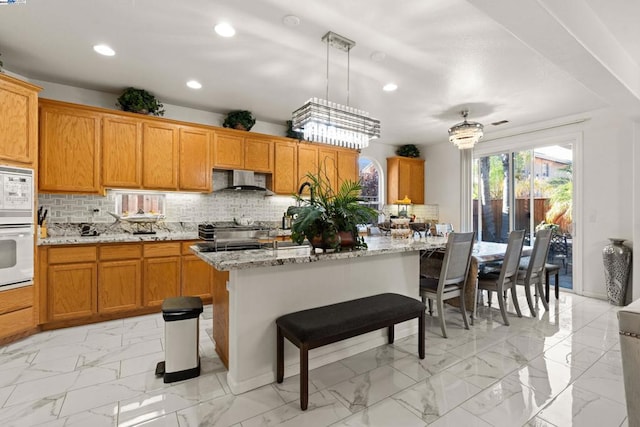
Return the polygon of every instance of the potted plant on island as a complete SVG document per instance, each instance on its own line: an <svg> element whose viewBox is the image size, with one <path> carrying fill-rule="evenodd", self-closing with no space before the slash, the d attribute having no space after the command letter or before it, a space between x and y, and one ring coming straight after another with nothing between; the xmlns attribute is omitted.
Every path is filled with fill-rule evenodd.
<svg viewBox="0 0 640 427"><path fill-rule="evenodd" d="M290 206L287 213L295 217L291 226L291 239L300 245L306 238L314 248L340 250L344 248L367 248L364 238L358 235L358 224L369 223L377 216L377 211L361 203L360 194L362 187L360 183L348 180L344 180L336 192L332 189L328 177L321 172L316 175L309 173L306 177L310 190L310 198L304 198L299 195L294 195L299 206Z"/></svg>
<svg viewBox="0 0 640 427"><path fill-rule="evenodd" d="M163 116L164 114L163 104L157 101L154 95L145 90L131 87L125 89L121 95L117 100L117 104L122 110L142 114L152 114L156 116Z"/></svg>
<svg viewBox="0 0 640 427"><path fill-rule="evenodd" d="M238 110L236 111L232 111L228 113L226 118L223 123L223 127L227 128L231 128L241 130L249 131L255 124L256 120L250 111L242 110Z"/></svg>

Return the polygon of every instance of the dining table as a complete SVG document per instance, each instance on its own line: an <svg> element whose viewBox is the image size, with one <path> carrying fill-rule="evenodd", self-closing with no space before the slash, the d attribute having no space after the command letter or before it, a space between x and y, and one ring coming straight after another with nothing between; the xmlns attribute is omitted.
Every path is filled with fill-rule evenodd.
<svg viewBox="0 0 640 427"><path fill-rule="evenodd" d="M484 266L495 263L497 264L504 259L507 247L507 243L502 243L483 241L475 241L472 251L472 257L465 285L465 302L466 310L472 313L472 322L476 315L477 305L476 301L477 295L477 281L479 272ZM440 271L442 257L444 253L441 249L433 251L425 251L422 253L421 270L421 274L435 277L439 275ZM529 256L532 250L532 246L523 246L521 257ZM452 298L444 302L456 307L460 306L459 298Z"/></svg>

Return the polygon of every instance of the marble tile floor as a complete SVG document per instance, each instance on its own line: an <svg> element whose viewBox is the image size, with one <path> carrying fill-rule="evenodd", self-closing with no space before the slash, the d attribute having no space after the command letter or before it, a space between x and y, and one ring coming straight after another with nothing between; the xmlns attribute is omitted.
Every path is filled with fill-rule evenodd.
<svg viewBox="0 0 640 427"><path fill-rule="evenodd" d="M449 307L445 311L450 338L441 338L437 317L427 317L426 359L418 360L415 335L310 371L310 407L305 413L299 410L298 375L235 397L226 384L226 370L215 354L211 333L211 307L206 307L201 321L200 348L203 373L198 378L166 385L154 375L155 364L163 358L163 319L157 314L41 333L0 348L0 426L157 426L168 427L219 426L247 427L262 426L558 426L627 426L616 311L609 303L562 292L560 300L552 300L550 311L539 313L537 318L530 317L523 294L520 299L524 317L517 319L511 306L510 327L503 326L498 309L482 306L472 330L464 330L459 312Z"/></svg>

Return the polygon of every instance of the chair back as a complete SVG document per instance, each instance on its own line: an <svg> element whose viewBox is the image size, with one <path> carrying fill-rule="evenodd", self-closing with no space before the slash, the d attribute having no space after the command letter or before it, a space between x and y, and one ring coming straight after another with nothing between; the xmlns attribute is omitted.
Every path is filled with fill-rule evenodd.
<svg viewBox="0 0 640 427"><path fill-rule="evenodd" d="M550 245L552 232L551 229L540 229L536 234L535 241L531 257L530 258L526 276L526 278L530 278L542 274L546 261Z"/></svg>
<svg viewBox="0 0 640 427"><path fill-rule="evenodd" d="M464 283L468 274L475 234L473 231L466 233L453 233L449 234L442 266L439 283L439 287L450 284Z"/></svg>
<svg viewBox="0 0 640 427"><path fill-rule="evenodd" d="M498 280L503 283L516 282L522 249L524 241L525 230L515 230L510 233L504 259Z"/></svg>
<svg viewBox="0 0 640 427"><path fill-rule="evenodd" d="M550 246L548 256L552 258L566 258L568 255L568 246L566 236L562 234L559 234L555 231L552 232Z"/></svg>

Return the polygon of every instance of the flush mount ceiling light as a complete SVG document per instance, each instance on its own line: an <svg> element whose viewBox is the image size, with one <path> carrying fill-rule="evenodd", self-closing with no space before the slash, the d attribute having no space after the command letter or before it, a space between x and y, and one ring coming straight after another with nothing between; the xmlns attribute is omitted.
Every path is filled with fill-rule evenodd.
<svg viewBox="0 0 640 427"><path fill-rule="evenodd" d="M215 32L222 37L228 38L234 36L236 32L235 29L229 24L224 22L217 24L214 28Z"/></svg>
<svg viewBox="0 0 640 427"><path fill-rule="evenodd" d="M93 46L94 51L102 55L107 56L113 56L115 55L115 51L107 45L103 44L99 44Z"/></svg>
<svg viewBox="0 0 640 427"><path fill-rule="evenodd" d="M448 130L449 134L449 140L460 149L468 149L473 148L478 141L483 137L483 125L477 122L467 122L468 110L464 110L460 112L464 120L464 121L453 126Z"/></svg>
<svg viewBox="0 0 640 427"><path fill-rule="evenodd" d="M202 84L197 81L193 80L191 80L186 83L186 84L189 88L196 89L200 89L202 88Z"/></svg>
<svg viewBox="0 0 640 427"><path fill-rule="evenodd" d="M351 148L359 149L369 146L369 140L380 137L380 121L369 117L369 113L349 106L349 51L355 46L355 42L329 31L321 38L327 47L327 72L326 99L312 98L292 114L292 130L303 132L305 140ZM328 101L329 95L329 56L330 46L347 52L347 106Z"/></svg>

